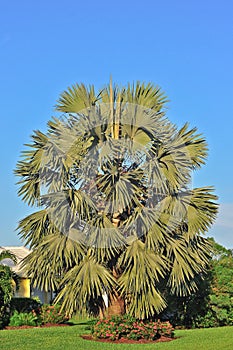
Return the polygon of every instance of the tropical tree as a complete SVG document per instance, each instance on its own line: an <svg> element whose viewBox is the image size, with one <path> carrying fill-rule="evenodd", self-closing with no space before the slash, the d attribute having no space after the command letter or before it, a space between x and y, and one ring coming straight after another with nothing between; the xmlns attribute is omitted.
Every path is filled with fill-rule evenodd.
<svg viewBox="0 0 233 350"><path fill-rule="evenodd" d="M159 316L160 319L165 319L169 318L174 327L178 325L186 328L205 327L212 327L233 325L233 250L226 248L215 241L214 238L208 238L208 240L212 246L211 258L208 265L208 268L204 276L200 275L197 275L195 280L198 288L198 290L186 296L176 296L172 295L167 292L166 298L168 305Z"/></svg>
<svg viewBox="0 0 233 350"><path fill-rule="evenodd" d="M97 308L110 314L127 312L139 318L146 318L162 310L167 305L163 295L164 288L169 288L173 294L186 295L196 289L195 276L204 271L210 255L210 245L203 235L215 219L217 210L216 198L212 187L190 188L192 172L203 165L207 156L207 145L204 138L186 124L180 130L165 117L167 98L158 86L143 83L129 84L122 88L110 84L96 94L94 86L74 85L61 94L55 109L62 114L59 118L52 118L48 123L48 132L34 131L31 142L23 153L23 158L17 164L16 173L19 177L19 194L27 204L39 209L19 222L19 234L33 251L25 260L25 266L36 286L46 290L58 290L57 299L68 312Z"/></svg>
<svg viewBox="0 0 233 350"><path fill-rule="evenodd" d="M15 280L17 286L17 280L16 276L9 266L3 264L4 259L11 259L13 263L17 263L16 256L8 250L5 249L0 252L0 329L6 324L9 317L9 312L7 312L8 310L10 301L13 295L14 289L12 281Z"/></svg>
<svg viewBox="0 0 233 350"><path fill-rule="evenodd" d="M213 247L212 258L210 262L211 284L211 290L210 290L206 313L199 316L196 321L196 325L208 327L229 325L233 325L233 250L225 248L219 244L212 238L209 239Z"/></svg>
<svg viewBox="0 0 233 350"><path fill-rule="evenodd" d="M9 259L15 264L17 263L17 259L15 255L8 250L4 249L0 252L0 307L1 307L5 304L9 303L10 300L13 294L13 287L12 280L17 280L14 273L9 266L5 265L4 262L5 259Z"/></svg>

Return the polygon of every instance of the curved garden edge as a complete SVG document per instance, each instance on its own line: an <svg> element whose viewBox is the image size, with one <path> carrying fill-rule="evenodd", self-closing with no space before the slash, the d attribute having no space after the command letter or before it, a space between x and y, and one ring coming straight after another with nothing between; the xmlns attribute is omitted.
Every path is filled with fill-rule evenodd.
<svg viewBox="0 0 233 350"><path fill-rule="evenodd" d="M37 328L35 329L42 328L56 327L67 326L73 326L73 324L66 323L56 324L50 323L48 323L43 325L37 326L30 326L26 325L18 326L7 326L2 330L10 330L27 329L32 329Z"/></svg>
<svg viewBox="0 0 233 350"><path fill-rule="evenodd" d="M153 341L151 340L142 339L138 340L134 340L125 338L122 338L118 340L105 339L101 339L95 338L88 334L89 335L85 334L79 336L85 340L95 341L99 342L112 343L116 344L118 343L137 344L153 343L164 342L169 342L177 339L177 337L172 337L174 338L162 336L159 338Z"/></svg>

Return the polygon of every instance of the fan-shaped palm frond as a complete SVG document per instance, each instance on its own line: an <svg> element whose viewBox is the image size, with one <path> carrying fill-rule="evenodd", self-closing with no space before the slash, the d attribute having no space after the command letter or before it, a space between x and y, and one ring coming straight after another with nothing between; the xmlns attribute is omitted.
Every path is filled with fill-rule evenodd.
<svg viewBox="0 0 233 350"><path fill-rule="evenodd" d="M216 217L217 213L218 206L215 202L216 196L212 194L213 188L211 187L207 187L205 188L195 188L191 190L181 191L178 193L174 193L167 196L161 201L160 206L161 210L165 211L171 216L176 218L181 225L185 223L188 229L183 233L187 239L188 237L193 238L198 233L204 234L213 223Z"/></svg>
<svg viewBox="0 0 233 350"><path fill-rule="evenodd" d="M128 296L129 302L128 308L129 312L139 318L147 318L155 312L159 312L164 308L166 304L156 287L159 279L165 277L165 272L167 268L166 260L152 251L145 248L145 244L137 239L127 248L118 261L119 267L123 269L123 272L118 281L121 293Z"/></svg>
<svg viewBox="0 0 233 350"><path fill-rule="evenodd" d="M115 227L110 219L103 213L96 216L91 220L85 229L86 233L86 237L85 239L87 247L92 250L95 257L97 261L103 263L112 259L115 255L119 254L120 251L125 248L126 242L124 237L118 228Z"/></svg>
<svg viewBox="0 0 233 350"><path fill-rule="evenodd" d="M138 81L136 84L128 84L127 88L125 90L124 98L124 102L146 107L157 112L161 113L164 106L168 101L167 98L161 90L161 88L150 83L146 84L142 83Z"/></svg>
<svg viewBox="0 0 233 350"><path fill-rule="evenodd" d="M104 290L111 290L115 285L115 280L108 269L101 264L100 264L92 257L87 255L82 261L67 272L62 280L62 284L64 287L58 295L56 301L62 300L62 308L66 310L67 313L71 313L75 310L80 310L88 308L88 301L99 297L101 298Z"/></svg>
<svg viewBox="0 0 233 350"><path fill-rule="evenodd" d="M177 238L172 238L166 246L167 256L172 266L170 272L169 277L168 284L171 288L171 292L181 296L185 296L196 290L197 288L194 278L197 274L204 272L210 257L211 247L207 240L203 238L198 236L188 242L182 236Z"/></svg>
<svg viewBox="0 0 233 350"><path fill-rule="evenodd" d="M31 149L22 153L24 160L17 163L17 167L15 171L16 175L21 177L21 181L18 181L18 185L20 185L20 188L18 192L19 196L22 196L22 199L30 205L34 205L38 203L41 194L40 187L40 172L39 172L43 155L44 155L44 148L48 142L48 137L40 131L36 131L32 137L33 141L33 145L28 145Z"/></svg>
<svg viewBox="0 0 233 350"><path fill-rule="evenodd" d="M95 94L94 86L93 85L88 87L88 88L83 84L75 84L62 93L57 103L56 108L59 111L67 113L77 113L87 108L92 106L98 99L98 98Z"/></svg>
<svg viewBox="0 0 233 350"><path fill-rule="evenodd" d="M19 233L25 241L27 243L25 244L30 246L30 248L34 248L39 245L44 237L44 236L57 233L58 231L56 227L52 221L50 219L48 211L45 209L38 211L29 215L20 221L18 227Z"/></svg>
<svg viewBox="0 0 233 350"><path fill-rule="evenodd" d="M28 276L30 276L33 284L36 287L46 291L58 289L60 282L67 270L68 270L78 263L85 254L85 249L83 245L62 234L50 234L45 236L37 246L22 262L22 267Z"/></svg>

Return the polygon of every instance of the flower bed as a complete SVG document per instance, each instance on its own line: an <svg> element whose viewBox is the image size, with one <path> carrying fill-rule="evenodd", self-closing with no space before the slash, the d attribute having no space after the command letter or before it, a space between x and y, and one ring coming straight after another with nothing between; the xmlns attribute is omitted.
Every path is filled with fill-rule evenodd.
<svg viewBox="0 0 233 350"><path fill-rule="evenodd" d="M153 341L157 340L162 337L170 338L174 338L174 330L172 326L169 322L162 322L159 320L155 322L153 321L147 321L137 320L130 316L125 315L123 316L113 316L113 318L100 320L93 326L92 331L92 337L95 339L108 339L112 341L116 341L122 339L137 341L142 340Z"/></svg>

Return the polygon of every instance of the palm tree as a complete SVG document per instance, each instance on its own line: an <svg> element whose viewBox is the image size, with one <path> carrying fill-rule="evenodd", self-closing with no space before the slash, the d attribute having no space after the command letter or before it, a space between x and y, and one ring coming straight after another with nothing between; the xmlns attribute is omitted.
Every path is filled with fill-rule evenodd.
<svg viewBox="0 0 233 350"><path fill-rule="evenodd" d="M207 156L207 145L205 139L197 132L196 128L190 129L186 123L180 130L165 117L166 97L159 87L138 82L122 88L110 84L96 94L94 86L74 85L60 95L56 108L63 116L49 120L47 133L35 131L28 149L23 153L23 159L17 163L16 173L20 178L19 194L24 201L39 209L19 222L20 234L33 251L25 260L25 267L37 287L47 290L59 290L56 301L62 301L62 307L71 313L75 310L87 310L91 307L100 308L101 312L116 313L127 312L139 318L147 318L163 309L166 305L163 295L163 288L169 288L174 294L185 295L195 290L195 276L204 271L210 255L210 245L203 235L214 221L217 211L216 197L212 187L190 188L192 172L203 165Z"/></svg>

